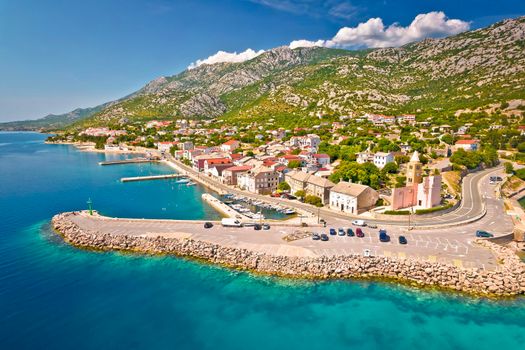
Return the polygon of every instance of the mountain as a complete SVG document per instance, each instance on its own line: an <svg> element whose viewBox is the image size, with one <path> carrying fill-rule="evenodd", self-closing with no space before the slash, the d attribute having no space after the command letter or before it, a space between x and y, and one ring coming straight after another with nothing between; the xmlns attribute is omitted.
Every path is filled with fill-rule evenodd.
<svg viewBox="0 0 525 350"><path fill-rule="evenodd" d="M7 131L50 131L62 129L69 126L75 122L89 117L102 110L110 104L103 104L98 106L89 108L79 108L67 113L58 115L50 114L42 118L34 120L25 120L0 123L0 130Z"/></svg>
<svg viewBox="0 0 525 350"><path fill-rule="evenodd" d="M463 112L500 110L507 114L522 113L525 108L525 17L502 21L489 27L441 39L428 39L398 48L373 49L352 51L317 47L292 49L283 46L267 51L251 60L240 63L220 63L200 66L173 76L155 79L135 93L107 105L73 124L74 128L112 124L124 118L130 121L153 119L188 118L220 118L229 122L241 123L272 118L285 127L306 123L318 114L339 116L365 112L390 114L413 113L423 116L458 115Z"/></svg>

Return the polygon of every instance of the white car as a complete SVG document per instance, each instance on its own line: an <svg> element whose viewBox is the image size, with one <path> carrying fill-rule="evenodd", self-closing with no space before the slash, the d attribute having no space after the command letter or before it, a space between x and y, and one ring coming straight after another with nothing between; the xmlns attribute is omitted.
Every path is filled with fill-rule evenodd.
<svg viewBox="0 0 525 350"><path fill-rule="evenodd" d="M352 224L356 226L366 226L366 222L363 220L355 220L351 222L353 223Z"/></svg>

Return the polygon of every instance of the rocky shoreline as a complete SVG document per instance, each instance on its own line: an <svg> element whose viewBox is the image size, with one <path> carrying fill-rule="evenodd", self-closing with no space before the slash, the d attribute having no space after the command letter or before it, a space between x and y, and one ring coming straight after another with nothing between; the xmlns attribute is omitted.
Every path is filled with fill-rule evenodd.
<svg viewBox="0 0 525 350"><path fill-rule="evenodd" d="M486 240L478 240L477 243L493 251L499 263L497 272L477 269L467 269L441 263L415 260L410 258L402 259L387 257L365 257L357 255L321 257L297 257L270 255L245 249L226 247L216 244L189 238L143 237L139 236L115 235L82 229L70 219L79 212L57 214L52 220L52 227L71 245L82 248L104 251L117 251L136 252L146 254L165 254L189 257L228 267L271 275L311 279L373 279L390 280L423 287L431 287L462 292L473 295L496 297L511 297L525 294L525 265L512 250Z"/></svg>

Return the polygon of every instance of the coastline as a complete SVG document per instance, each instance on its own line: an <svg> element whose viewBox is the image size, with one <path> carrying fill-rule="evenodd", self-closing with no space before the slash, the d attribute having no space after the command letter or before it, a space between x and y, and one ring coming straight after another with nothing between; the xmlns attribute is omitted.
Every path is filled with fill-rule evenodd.
<svg viewBox="0 0 525 350"><path fill-rule="evenodd" d="M525 294L525 266L511 249L496 244L486 240L477 240L476 243L492 252L500 263L497 270L489 271L472 268L462 268L444 263L423 261L410 258L403 259L390 257L351 255L323 256L311 257L282 255L277 252L270 254L244 248L232 247L193 238L181 233L174 233L168 237L157 234L135 236L131 235L116 235L83 228L71 220L76 216L85 214L79 212L56 214L52 220L52 227L66 242L78 248L101 251L118 251L151 255L169 255L187 257L212 264L266 275L318 280L337 279L367 279L391 281L426 288L436 288L478 296L501 298L515 297Z"/></svg>

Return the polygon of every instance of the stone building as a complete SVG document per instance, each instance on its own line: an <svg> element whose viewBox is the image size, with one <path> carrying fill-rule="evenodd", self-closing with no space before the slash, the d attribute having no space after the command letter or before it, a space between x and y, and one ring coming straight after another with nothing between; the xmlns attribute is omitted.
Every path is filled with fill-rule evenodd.
<svg viewBox="0 0 525 350"><path fill-rule="evenodd" d="M375 206L376 203L379 198L378 192L368 186L364 185L341 181L330 190L329 202L330 208L336 210L352 214L359 214L359 213L370 209Z"/></svg>

